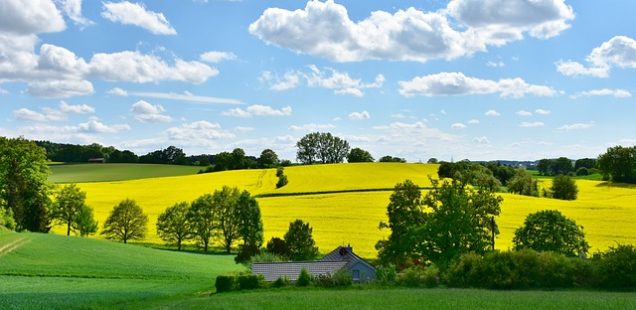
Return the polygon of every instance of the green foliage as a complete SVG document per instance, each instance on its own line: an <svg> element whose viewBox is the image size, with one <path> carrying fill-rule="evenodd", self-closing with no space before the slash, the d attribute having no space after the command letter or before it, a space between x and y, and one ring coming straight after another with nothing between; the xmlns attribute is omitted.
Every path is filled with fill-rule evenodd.
<svg viewBox="0 0 636 310"><path fill-rule="evenodd" d="M231 188L225 185L221 190L216 190L212 197L214 207L218 213L218 218L217 227L225 249L226 253L230 253L233 242L240 237L241 222L239 218L239 199L241 195L237 187Z"/></svg>
<svg viewBox="0 0 636 310"><path fill-rule="evenodd" d="M312 278L308 271L304 268L302 268L298 278L296 282L296 286L301 287L305 287L310 285L312 280Z"/></svg>
<svg viewBox="0 0 636 310"><path fill-rule="evenodd" d="M174 146L170 146L165 149L153 151L145 155L139 157L139 162L142 163L165 164L175 164L182 165L187 164L187 160L185 154L182 149L178 148Z"/></svg>
<svg viewBox="0 0 636 310"><path fill-rule="evenodd" d="M539 161L537 165L537 169L541 175L550 176L559 175L561 174L566 175L570 173L575 171L571 160L565 157L561 157L556 159L543 159Z"/></svg>
<svg viewBox="0 0 636 310"><path fill-rule="evenodd" d="M146 214L144 214L142 208L133 200L129 199L125 199L113 208L105 223L101 234L106 236L107 239L114 239L122 241L126 244L128 240L142 239L145 237L147 226L148 218Z"/></svg>
<svg viewBox="0 0 636 310"><path fill-rule="evenodd" d="M190 204L186 202L180 202L164 210L159 216L156 223L157 235L163 240L170 243L176 243L178 250L180 251L182 247L182 242L191 238L192 236L192 226L189 218L188 217L188 213L190 209Z"/></svg>
<svg viewBox="0 0 636 310"><path fill-rule="evenodd" d="M252 263L266 263L277 262L281 262L285 260L282 256L268 252L269 251L260 251L260 253L255 255L251 256L250 261Z"/></svg>
<svg viewBox="0 0 636 310"><path fill-rule="evenodd" d="M86 205L83 205L72 224L72 229L77 232L83 237L87 237L92 234L96 233L98 229L98 222L94 219L93 210L92 208Z"/></svg>
<svg viewBox="0 0 636 310"><path fill-rule="evenodd" d="M288 179L286 175L283 174L278 177L278 180L276 184L276 188L280 188L288 184Z"/></svg>
<svg viewBox="0 0 636 310"><path fill-rule="evenodd" d="M284 237L284 239L289 251L289 258L296 261L311 260L318 256L318 247L315 246L315 242L312 236L313 230L309 224L310 223L304 223L302 220L298 219L289 224L289 228Z"/></svg>
<svg viewBox="0 0 636 310"><path fill-rule="evenodd" d="M576 200L578 192L578 188L574 180L568 176L563 175L559 175L553 179L552 188L551 186L552 197L557 199L568 200Z"/></svg>
<svg viewBox="0 0 636 310"><path fill-rule="evenodd" d="M459 182L464 186L469 184L478 187L493 191L498 190L502 183L494 176L493 171L478 163L472 163L466 160L454 163L442 162L438 170L438 174L440 178L450 178Z"/></svg>
<svg viewBox="0 0 636 310"><path fill-rule="evenodd" d="M382 157L377 161L380 162L389 162L402 163L406 163L406 159L387 155Z"/></svg>
<svg viewBox="0 0 636 310"><path fill-rule="evenodd" d="M607 149L606 153L600 155L597 161L597 164L603 175L610 178L613 182L636 183L636 146L630 147L615 146Z"/></svg>
<svg viewBox="0 0 636 310"><path fill-rule="evenodd" d="M352 277L350 273L343 270L341 270L332 275L332 274L328 273L319 275L313 278L313 282L316 286L321 287L329 288L340 287L347 287L352 285L353 283Z"/></svg>
<svg viewBox="0 0 636 310"><path fill-rule="evenodd" d="M590 170L588 168L584 167L581 167L576 170L576 176L585 176L590 175Z"/></svg>
<svg viewBox="0 0 636 310"><path fill-rule="evenodd" d="M33 142L20 138L11 139L0 137L0 206L11 209L18 231L25 230L37 232L46 232L50 229L48 212L50 201L48 194L49 190L47 183L49 169L46 160L45 150L39 147Z"/></svg>
<svg viewBox="0 0 636 310"><path fill-rule="evenodd" d="M597 277L597 285L603 288L612 289L617 289L636 290L636 247L633 245L620 244L611 248L607 251L599 255L593 260L595 264Z"/></svg>
<svg viewBox="0 0 636 310"><path fill-rule="evenodd" d="M277 237L272 237L268 242L266 246L267 252L280 257L289 257L290 253L289 248L285 240L281 239Z"/></svg>
<svg viewBox="0 0 636 310"><path fill-rule="evenodd" d="M209 247L210 239L214 236L216 228L218 224L219 212L215 209L214 199L211 194L204 194L193 201L187 215L187 217L192 226L192 232L196 237L200 245L203 245L204 251L207 252Z"/></svg>
<svg viewBox="0 0 636 310"><path fill-rule="evenodd" d="M376 268L376 274L377 280L380 284L385 285L391 285L395 283L397 278L397 273L395 265L391 264L389 264L385 266L380 266Z"/></svg>
<svg viewBox="0 0 636 310"><path fill-rule="evenodd" d="M342 163L349 152L350 148L348 142L338 137L334 136L330 133L313 132L306 135L296 143L297 149L297 159L304 164L311 164L320 163L324 164L331 163Z"/></svg>
<svg viewBox="0 0 636 310"><path fill-rule="evenodd" d="M258 161L260 167L265 168L274 167L280 164L277 154L272 150L270 149L266 149L262 151L260 156L257 161Z"/></svg>
<svg viewBox="0 0 636 310"><path fill-rule="evenodd" d="M578 226L575 221L564 216L558 210L544 210L528 215L523 226L517 229L513 240L514 248L518 250L527 248L537 251L550 251L560 253L569 256L584 256L590 247L586 241L582 226Z"/></svg>
<svg viewBox="0 0 636 310"><path fill-rule="evenodd" d="M532 176L523 169L519 169L512 178L508 181L507 186L509 192L529 196L539 196L538 186L538 182L532 178Z"/></svg>
<svg viewBox="0 0 636 310"><path fill-rule="evenodd" d="M252 257L259 255L260 251L260 250L256 245L248 244L243 244L239 246L239 250L236 257L234 259L236 263L246 263L250 262Z"/></svg>
<svg viewBox="0 0 636 310"><path fill-rule="evenodd" d="M67 236L70 235L73 224L77 219L80 213L85 205L86 193L81 191L75 184L65 185L57 194L55 201L52 206L51 213L51 218L61 224L67 226Z"/></svg>
<svg viewBox="0 0 636 310"><path fill-rule="evenodd" d="M280 176L284 175L284 168L282 167L278 167L276 170L276 177L282 177Z"/></svg>
<svg viewBox="0 0 636 310"><path fill-rule="evenodd" d="M4 207L0 206L0 227L3 227L10 230L14 230L16 227L16 225L11 209L5 209Z"/></svg>
<svg viewBox="0 0 636 310"><path fill-rule="evenodd" d="M238 220L238 235L243 241L242 252L250 256L258 253L258 249L262 246L263 240L263 226L260 209L258 202L249 192L244 190L240 194L237 201L236 212L236 216Z"/></svg>
<svg viewBox="0 0 636 310"><path fill-rule="evenodd" d="M590 284L591 268L589 261L577 258L568 258L560 254L549 252L537 252L530 250L524 250L513 252L489 252L483 258L473 253L463 255L449 267L446 273L446 280L449 286L456 287L474 287L494 289L505 289L570 288L586 286Z"/></svg>
<svg viewBox="0 0 636 310"><path fill-rule="evenodd" d="M438 268L433 265L427 267L413 266L406 269L399 273L397 277L397 283L402 286L413 287L429 287L427 288L437 287L440 283L440 273Z"/></svg>
<svg viewBox="0 0 636 310"><path fill-rule="evenodd" d="M374 162L374 159L369 152L360 148L353 148L351 150L347 156L347 160L349 163L362 162Z"/></svg>
<svg viewBox="0 0 636 310"><path fill-rule="evenodd" d="M281 277L280 277L277 279L272 283L272 287L276 288L280 288L289 286L291 285L291 281L285 276Z"/></svg>
<svg viewBox="0 0 636 310"><path fill-rule="evenodd" d="M597 160L593 158L582 158L584 159L579 159L575 161L575 165L574 169L578 171L581 168L591 169L596 168Z"/></svg>
<svg viewBox="0 0 636 310"><path fill-rule="evenodd" d="M253 274L241 274L237 276L238 288L241 290L248 290L262 288L264 285L264 280L262 276Z"/></svg>
<svg viewBox="0 0 636 310"><path fill-rule="evenodd" d="M228 292L234 290L237 285L235 282L236 278L235 276L231 275L220 275L216 277L215 284L216 292L219 293Z"/></svg>

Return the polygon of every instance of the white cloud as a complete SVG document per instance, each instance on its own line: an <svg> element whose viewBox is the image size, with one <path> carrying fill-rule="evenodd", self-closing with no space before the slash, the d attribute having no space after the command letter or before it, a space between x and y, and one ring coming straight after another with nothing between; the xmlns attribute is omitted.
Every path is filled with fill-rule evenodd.
<svg viewBox="0 0 636 310"><path fill-rule="evenodd" d="M452 129L462 129L466 128L466 125L462 123L453 123L451 126Z"/></svg>
<svg viewBox="0 0 636 310"><path fill-rule="evenodd" d="M532 128L543 127L545 123L538 121L535 122L521 122L519 126L525 128Z"/></svg>
<svg viewBox="0 0 636 310"><path fill-rule="evenodd" d="M479 144L490 144L490 142L488 138L484 136L480 136L482 137L477 137L473 138L473 141Z"/></svg>
<svg viewBox="0 0 636 310"><path fill-rule="evenodd" d="M218 75L218 70L203 63L196 61L187 61L177 58L174 60L174 64L169 64L160 58L154 55L146 55L136 51L124 51L110 54L102 53L94 54L90 62L91 74L94 76L110 82L155 83L162 81L181 81L196 84L200 84L206 81L211 77Z"/></svg>
<svg viewBox="0 0 636 310"><path fill-rule="evenodd" d="M52 0L3 0L0 6L0 32L8 33L14 35L29 35L39 33L59 32L65 30L66 26L63 18L60 12L56 7Z"/></svg>
<svg viewBox="0 0 636 310"><path fill-rule="evenodd" d="M45 80L43 81L38 81L30 82L28 85L27 93L32 96L46 98L64 98L76 96L90 95L95 92L92 83L86 80Z"/></svg>
<svg viewBox="0 0 636 310"><path fill-rule="evenodd" d="M81 114L94 113L95 111L94 107L84 104L75 105L71 105L65 102L66 101L61 101L59 107L60 111L64 113L71 114L69 113Z"/></svg>
<svg viewBox="0 0 636 310"><path fill-rule="evenodd" d="M502 61L488 61L486 64L486 66L496 68L500 68L505 66L505 63Z"/></svg>
<svg viewBox="0 0 636 310"><path fill-rule="evenodd" d="M103 8L102 17L114 22L126 25L134 25L145 29L154 34L161 35L175 35L178 33L170 24L163 14L147 10L143 4L139 3L133 3L126 1L116 3L112 2L103 2Z"/></svg>
<svg viewBox="0 0 636 310"><path fill-rule="evenodd" d="M335 125L331 124L322 124L308 123L310 124L297 125L293 125L289 127L290 130L297 131L318 131L332 129L336 127Z"/></svg>
<svg viewBox="0 0 636 310"><path fill-rule="evenodd" d="M532 113L532 112L527 111L523 110L519 110L521 111L517 111L516 114L520 116L526 117L534 115Z"/></svg>
<svg viewBox="0 0 636 310"><path fill-rule="evenodd" d="M535 114L542 115L547 115L551 114L551 111L550 110L540 109L536 109L535 112Z"/></svg>
<svg viewBox="0 0 636 310"><path fill-rule="evenodd" d="M501 114L495 110L489 110L484 113L485 116L494 117L500 116Z"/></svg>
<svg viewBox="0 0 636 310"><path fill-rule="evenodd" d="M140 100L132 105L132 111L134 115L135 119L141 122L168 122L172 121L172 117L168 115L163 114L165 111L164 107L160 105L154 105L144 100Z"/></svg>
<svg viewBox="0 0 636 310"><path fill-rule="evenodd" d="M262 105L252 105L244 109L237 108L225 111L222 114L226 116L241 117L264 116L290 116L292 112L292 108L290 106L284 107L280 109L276 109L270 106Z"/></svg>
<svg viewBox="0 0 636 310"><path fill-rule="evenodd" d="M217 123L213 123L206 121L196 121L191 123L185 123L177 127L172 127L166 130L167 138L172 141L177 141L187 145L209 145L211 141L222 139L234 138L234 134L222 130L221 126Z"/></svg>
<svg viewBox="0 0 636 310"><path fill-rule="evenodd" d="M365 110L366 111L357 112L353 112L348 115L348 118L351 120L363 120L370 119L370 114L369 112Z"/></svg>
<svg viewBox="0 0 636 310"><path fill-rule="evenodd" d="M61 1L61 5L64 12L74 23L78 25L85 26L93 25L94 22L82 16L82 0L57 0Z"/></svg>
<svg viewBox="0 0 636 310"><path fill-rule="evenodd" d="M109 125L105 124L95 117L91 117L88 121L84 123L80 123L77 127L78 131L82 132L91 133L117 133L121 131L130 130L130 126L126 124L121 124Z"/></svg>
<svg viewBox="0 0 636 310"><path fill-rule="evenodd" d="M118 96L128 96L128 92L126 90L116 87L117 88L113 88L107 92L108 94Z"/></svg>
<svg viewBox="0 0 636 310"><path fill-rule="evenodd" d="M238 126L234 128L234 131L239 132L250 132L255 130L256 129L252 127L242 126Z"/></svg>
<svg viewBox="0 0 636 310"><path fill-rule="evenodd" d="M364 83L359 79L354 79L350 77L348 73L336 71L335 69L327 68L321 71L316 65L309 65L310 72L303 74L309 87L319 87L334 90L334 94L349 95L360 97L364 95L363 89L377 88L381 88L385 80L384 76L382 74L378 74L373 82L368 83Z"/></svg>
<svg viewBox="0 0 636 310"><path fill-rule="evenodd" d="M235 54L230 52L216 51L209 51L200 55L200 60L205 62L212 63L218 63L227 60L233 60L237 58Z"/></svg>
<svg viewBox="0 0 636 310"><path fill-rule="evenodd" d="M262 82L268 83L271 90L281 91L296 88L300 81L300 77L298 73L291 71L285 73L282 79L275 75L270 71L264 71L259 78Z"/></svg>
<svg viewBox="0 0 636 310"><path fill-rule="evenodd" d="M616 36L603 43L598 47L594 48L590 54L585 58L589 64L588 68L579 62L571 61L563 61L557 62L557 70L564 75L569 76L575 76L584 75L598 77L608 77L612 67L627 68L636 69L636 40L625 36Z"/></svg>
<svg viewBox="0 0 636 310"><path fill-rule="evenodd" d="M450 2L447 8L436 12L425 12L412 7L392 14L384 11L373 11L370 16L359 21L351 20L345 6L336 3L332 0L324 1L309 1L304 9L292 11L279 8L267 8L258 19L249 26L250 33L268 43L303 53L327 58L341 62L377 59L424 62L433 59L452 59L473 54L478 51L485 51L489 45L500 46L512 41L522 39L525 32L535 37L544 38L555 36L570 26L566 23L574 18L573 10L561 0L546 1L494 0L485 2L469 0L455 0ZM449 21L449 17L454 18L453 22Z"/></svg>
<svg viewBox="0 0 636 310"><path fill-rule="evenodd" d="M597 89L586 91L584 91L576 95L572 96L572 98L577 98L583 96L583 97L602 96L608 96L616 98L627 98L631 97L631 93L629 91L622 89L612 89L604 88L602 89Z"/></svg>
<svg viewBox="0 0 636 310"><path fill-rule="evenodd" d="M50 115L34 111L26 108L21 108L14 111L14 115L16 119L35 122L44 122L52 120L59 120L56 114Z"/></svg>
<svg viewBox="0 0 636 310"><path fill-rule="evenodd" d="M198 103L203 104L220 104L239 105L244 103L240 100L229 98L223 98L207 96L203 96L195 95L189 92L180 93L168 92L130 92L126 90L119 88L112 88L108 93L113 95L122 96L133 96L138 97L160 99L181 101Z"/></svg>
<svg viewBox="0 0 636 310"><path fill-rule="evenodd" d="M548 86L528 84L521 78L493 80L488 80L465 76L462 72L442 72L440 73L424 76L416 77L409 81L400 81L400 94L406 97L418 95L425 96L470 95L498 94L502 97L520 98L528 94L539 96L553 96L557 94L555 90Z"/></svg>
<svg viewBox="0 0 636 310"><path fill-rule="evenodd" d="M556 129L559 129L557 130L570 131L575 130L588 129L594 127L594 122L589 122L587 123L582 123L566 124Z"/></svg>
<svg viewBox="0 0 636 310"><path fill-rule="evenodd" d="M475 125L480 123L481 122L477 119L472 119L467 122L467 123L471 125Z"/></svg>

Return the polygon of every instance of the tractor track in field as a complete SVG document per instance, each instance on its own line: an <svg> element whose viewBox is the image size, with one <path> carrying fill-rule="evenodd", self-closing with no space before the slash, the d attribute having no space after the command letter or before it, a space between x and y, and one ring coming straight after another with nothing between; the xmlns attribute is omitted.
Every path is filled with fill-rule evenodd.
<svg viewBox="0 0 636 310"><path fill-rule="evenodd" d="M25 237L21 237L1 247L0 248L0 257L10 253L26 243L30 242L30 239L29 239Z"/></svg>

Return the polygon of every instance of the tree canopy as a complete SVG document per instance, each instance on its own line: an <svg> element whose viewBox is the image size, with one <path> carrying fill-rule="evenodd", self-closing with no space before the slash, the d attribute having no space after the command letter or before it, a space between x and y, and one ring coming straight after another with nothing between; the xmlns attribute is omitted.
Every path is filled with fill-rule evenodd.
<svg viewBox="0 0 636 310"><path fill-rule="evenodd" d="M360 148L353 148L351 150L347 156L347 160L349 163L364 162L372 162L375 160L374 159L369 152Z"/></svg>
<svg viewBox="0 0 636 310"><path fill-rule="evenodd" d="M630 147L615 146L607 149L606 153L600 155L597 161L598 167L604 176L611 179L613 182L632 183L636 183L636 146Z"/></svg>
<svg viewBox="0 0 636 310"><path fill-rule="evenodd" d="M290 260L312 260L318 256L318 247L315 246L315 242L312 235L313 230L309 224L310 223L305 223L301 220L297 219L289 224L288 230L284 236L284 240L288 250Z"/></svg>
<svg viewBox="0 0 636 310"><path fill-rule="evenodd" d="M55 220L59 223L67 226L67 236L70 235L73 226L85 206L86 193L81 191L75 184L65 185L57 194L51 212L51 218Z"/></svg>
<svg viewBox="0 0 636 310"><path fill-rule="evenodd" d="M575 221L566 217L556 210L544 210L528 215L524 222L523 226L517 229L513 240L514 248L518 250L528 248L538 251L549 251L561 253L568 256L578 256L585 255L590 248L584 237L583 227L577 225Z"/></svg>
<svg viewBox="0 0 636 310"><path fill-rule="evenodd" d="M125 199L113 208L105 223L101 234L106 236L107 239L114 239L122 241L126 244L128 240L143 239L146 234L148 218L146 214L144 214L142 209L133 199Z"/></svg>
<svg viewBox="0 0 636 310"><path fill-rule="evenodd" d="M158 218L156 224L157 234L163 241L176 243L178 250L181 250L183 241L192 238L192 229L190 221L187 215L190 209L190 204L186 202L179 202L168 208L161 213Z"/></svg>
<svg viewBox="0 0 636 310"><path fill-rule="evenodd" d="M329 163L339 163L343 162L349 152L350 148L348 142L329 133L314 132L306 135L296 143L297 149L297 159L304 164L311 164L320 163L324 164Z"/></svg>
<svg viewBox="0 0 636 310"><path fill-rule="evenodd" d="M576 200L578 192L578 188L574 180L568 176L563 175L559 175L553 179L551 188L552 196L553 198L565 200Z"/></svg>

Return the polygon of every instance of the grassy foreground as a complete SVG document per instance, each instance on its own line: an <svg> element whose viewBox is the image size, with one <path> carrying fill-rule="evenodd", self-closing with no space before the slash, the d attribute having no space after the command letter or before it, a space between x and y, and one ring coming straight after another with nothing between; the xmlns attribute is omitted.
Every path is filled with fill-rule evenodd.
<svg viewBox="0 0 636 310"><path fill-rule="evenodd" d="M231 256L192 254L161 250L100 240L44 234L18 233L0 233L0 309L22 309L26 308L45 309L90 308L126 308L128 304L134 301L141 302L166 298L188 298L201 292L213 290L215 275L244 269L241 265L236 265Z"/></svg>
<svg viewBox="0 0 636 310"><path fill-rule="evenodd" d="M54 164L49 166L52 172L49 180L54 183L102 182L107 181L117 181L148 178L189 175L195 174L202 168L194 166L169 165L151 164L127 164L109 163L107 164Z"/></svg>

